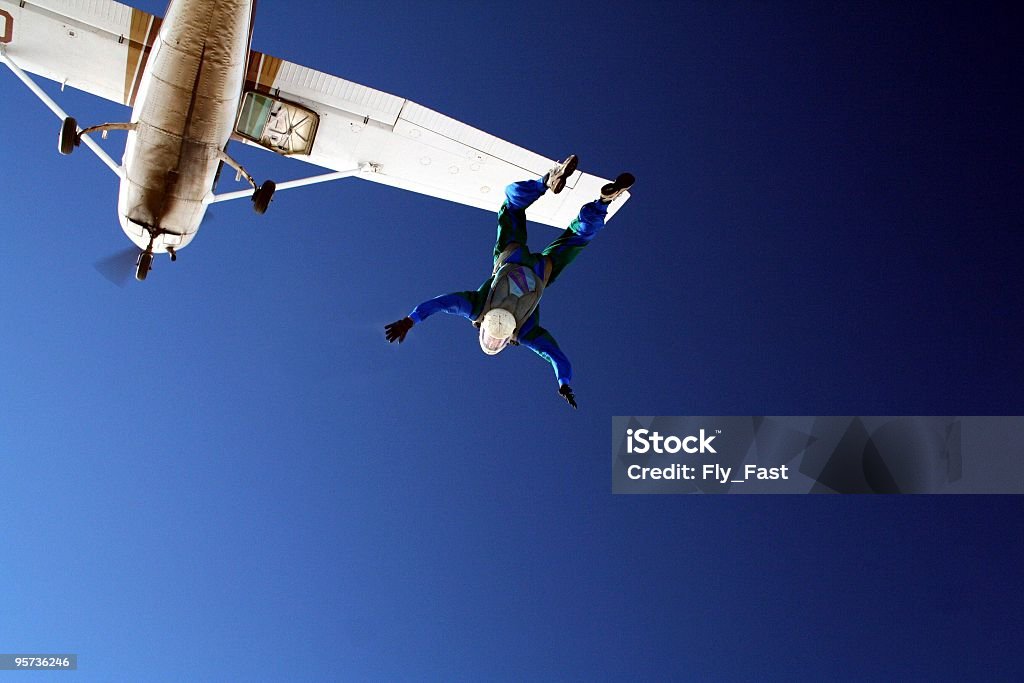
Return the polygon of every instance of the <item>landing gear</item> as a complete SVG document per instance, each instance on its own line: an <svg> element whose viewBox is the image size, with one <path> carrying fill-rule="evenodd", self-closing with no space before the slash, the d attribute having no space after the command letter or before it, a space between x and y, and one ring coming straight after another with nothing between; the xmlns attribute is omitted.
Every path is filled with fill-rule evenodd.
<svg viewBox="0 0 1024 683"><path fill-rule="evenodd" d="M255 191L252 197L253 206L256 213L260 215L264 214L269 206L271 200L276 188L276 184L273 181L267 180Z"/></svg>
<svg viewBox="0 0 1024 683"><path fill-rule="evenodd" d="M165 234L159 229L140 223L136 223L149 231L150 235L149 243L145 250L139 253L136 263L136 269L135 278L139 281L145 281L152 266L155 254L154 251L154 244L156 240L161 234ZM177 260L176 248L167 246L165 248L172 262Z"/></svg>
<svg viewBox="0 0 1024 683"><path fill-rule="evenodd" d="M137 263L136 280L140 281L144 281L152 267L152 263L154 255L151 246L146 250L140 253Z"/></svg>
<svg viewBox="0 0 1024 683"><path fill-rule="evenodd" d="M102 134L103 139L107 138L107 133L112 130L134 131L137 127L137 123L107 123L87 128L79 132L76 119L72 117L66 117L63 122L58 141L58 149L61 154L68 155L73 152L74 148L79 146L83 136L98 132Z"/></svg>
<svg viewBox="0 0 1024 683"><path fill-rule="evenodd" d="M243 178L253 187L254 192L251 197L254 209L256 213L261 215L265 213L270 203L276 188L276 184L272 181L268 180L261 185L257 186L255 179L236 161L223 150L218 151L218 159L236 170L237 174L236 180Z"/></svg>
<svg viewBox="0 0 1024 683"><path fill-rule="evenodd" d="M80 139L78 135L78 128L76 119L72 117L67 117L63 121L58 140L58 151L63 155L70 155L80 143Z"/></svg>

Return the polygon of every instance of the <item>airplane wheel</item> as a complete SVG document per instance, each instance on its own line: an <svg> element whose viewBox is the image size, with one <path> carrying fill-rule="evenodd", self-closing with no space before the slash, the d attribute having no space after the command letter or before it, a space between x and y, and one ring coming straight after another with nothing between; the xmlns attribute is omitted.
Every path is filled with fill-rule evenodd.
<svg viewBox="0 0 1024 683"><path fill-rule="evenodd" d="M63 122L59 136L58 143L58 149L61 155L70 155L74 150L78 143L77 121L72 117L67 117Z"/></svg>
<svg viewBox="0 0 1024 683"><path fill-rule="evenodd" d="M151 267L154 255L151 251L145 251L140 254L137 266L136 279L143 282L146 278Z"/></svg>
<svg viewBox="0 0 1024 683"><path fill-rule="evenodd" d="M252 197L255 212L261 215L265 213L269 205L276 188L276 184L272 181L268 180L263 183L254 193Z"/></svg>

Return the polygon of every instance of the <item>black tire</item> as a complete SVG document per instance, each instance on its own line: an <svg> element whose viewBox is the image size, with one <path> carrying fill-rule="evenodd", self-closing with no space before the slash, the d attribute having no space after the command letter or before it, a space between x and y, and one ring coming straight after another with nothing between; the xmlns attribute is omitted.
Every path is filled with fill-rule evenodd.
<svg viewBox="0 0 1024 683"><path fill-rule="evenodd" d="M77 121L72 117L68 117L63 121L58 140L58 151L63 155L70 155L78 144L78 130Z"/></svg>
<svg viewBox="0 0 1024 683"><path fill-rule="evenodd" d="M254 192L252 199L255 212L261 215L265 213L270 203L276 188L276 184L273 181L267 180Z"/></svg>
<svg viewBox="0 0 1024 683"><path fill-rule="evenodd" d="M154 255L151 251L147 251L140 254L137 266L136 276L136 280L141 281L145 280L151 267Z"/></svg>

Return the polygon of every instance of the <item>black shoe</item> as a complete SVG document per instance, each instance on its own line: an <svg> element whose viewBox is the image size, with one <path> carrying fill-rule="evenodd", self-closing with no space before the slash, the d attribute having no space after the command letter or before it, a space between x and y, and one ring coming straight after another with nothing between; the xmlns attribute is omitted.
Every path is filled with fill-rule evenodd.
<svg viewBox="0 0 1024 683"><path fill-rule="evenodd" d="M630 173L622 173L611 183L604 185L601 189L600 201L604 203L609 204L629 189L635 183L635 177Z"/></svg>
<svg viewBox="0 0 1024 683"><path fill-rule="evenodd" d="M545 177L545 183L550 190L555 194L560 193L565 186L567 180L576 170L578 163L578 157L574 154L569 156L566 160L555 165L548 173Z"/></svg>

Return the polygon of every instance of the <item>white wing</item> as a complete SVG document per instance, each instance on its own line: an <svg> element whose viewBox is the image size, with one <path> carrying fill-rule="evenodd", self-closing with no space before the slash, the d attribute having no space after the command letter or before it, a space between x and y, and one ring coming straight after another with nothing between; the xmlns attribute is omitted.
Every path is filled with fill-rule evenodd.
<svg viewBox="0 0 1024 683"><path fill-rule="evenodd" d="M0 0L0 42L8 55L24 70L118 103L131 106L152 45L160 26L160 18L111 0L36 0L29 2L14 0Z"/></svg>
<svg viewBox="0 0 1024 683"><path fill-rule="evenodd" d="M410 101L365 86L253 51L250 56L246 88L285 102L283 106L273 102L277 126L267 121L265 137L250 126L247 142L289 155L338 172L373 163L378 172L358 175L369 180L495 212L504 198L504 186L511 182L543 175L553 166L554 161ZM530 208L529 219L557 227L565 227L575 218L581 205L598 197L601 186L609 181L577 170L559 195L548 193ZM628 193L610 206L609 217L628 199ZM320 118L313 128L306 116L311 113ZM307 154L297 142L310 143ZM302 105L290 110L287 103Z"/></svg>

